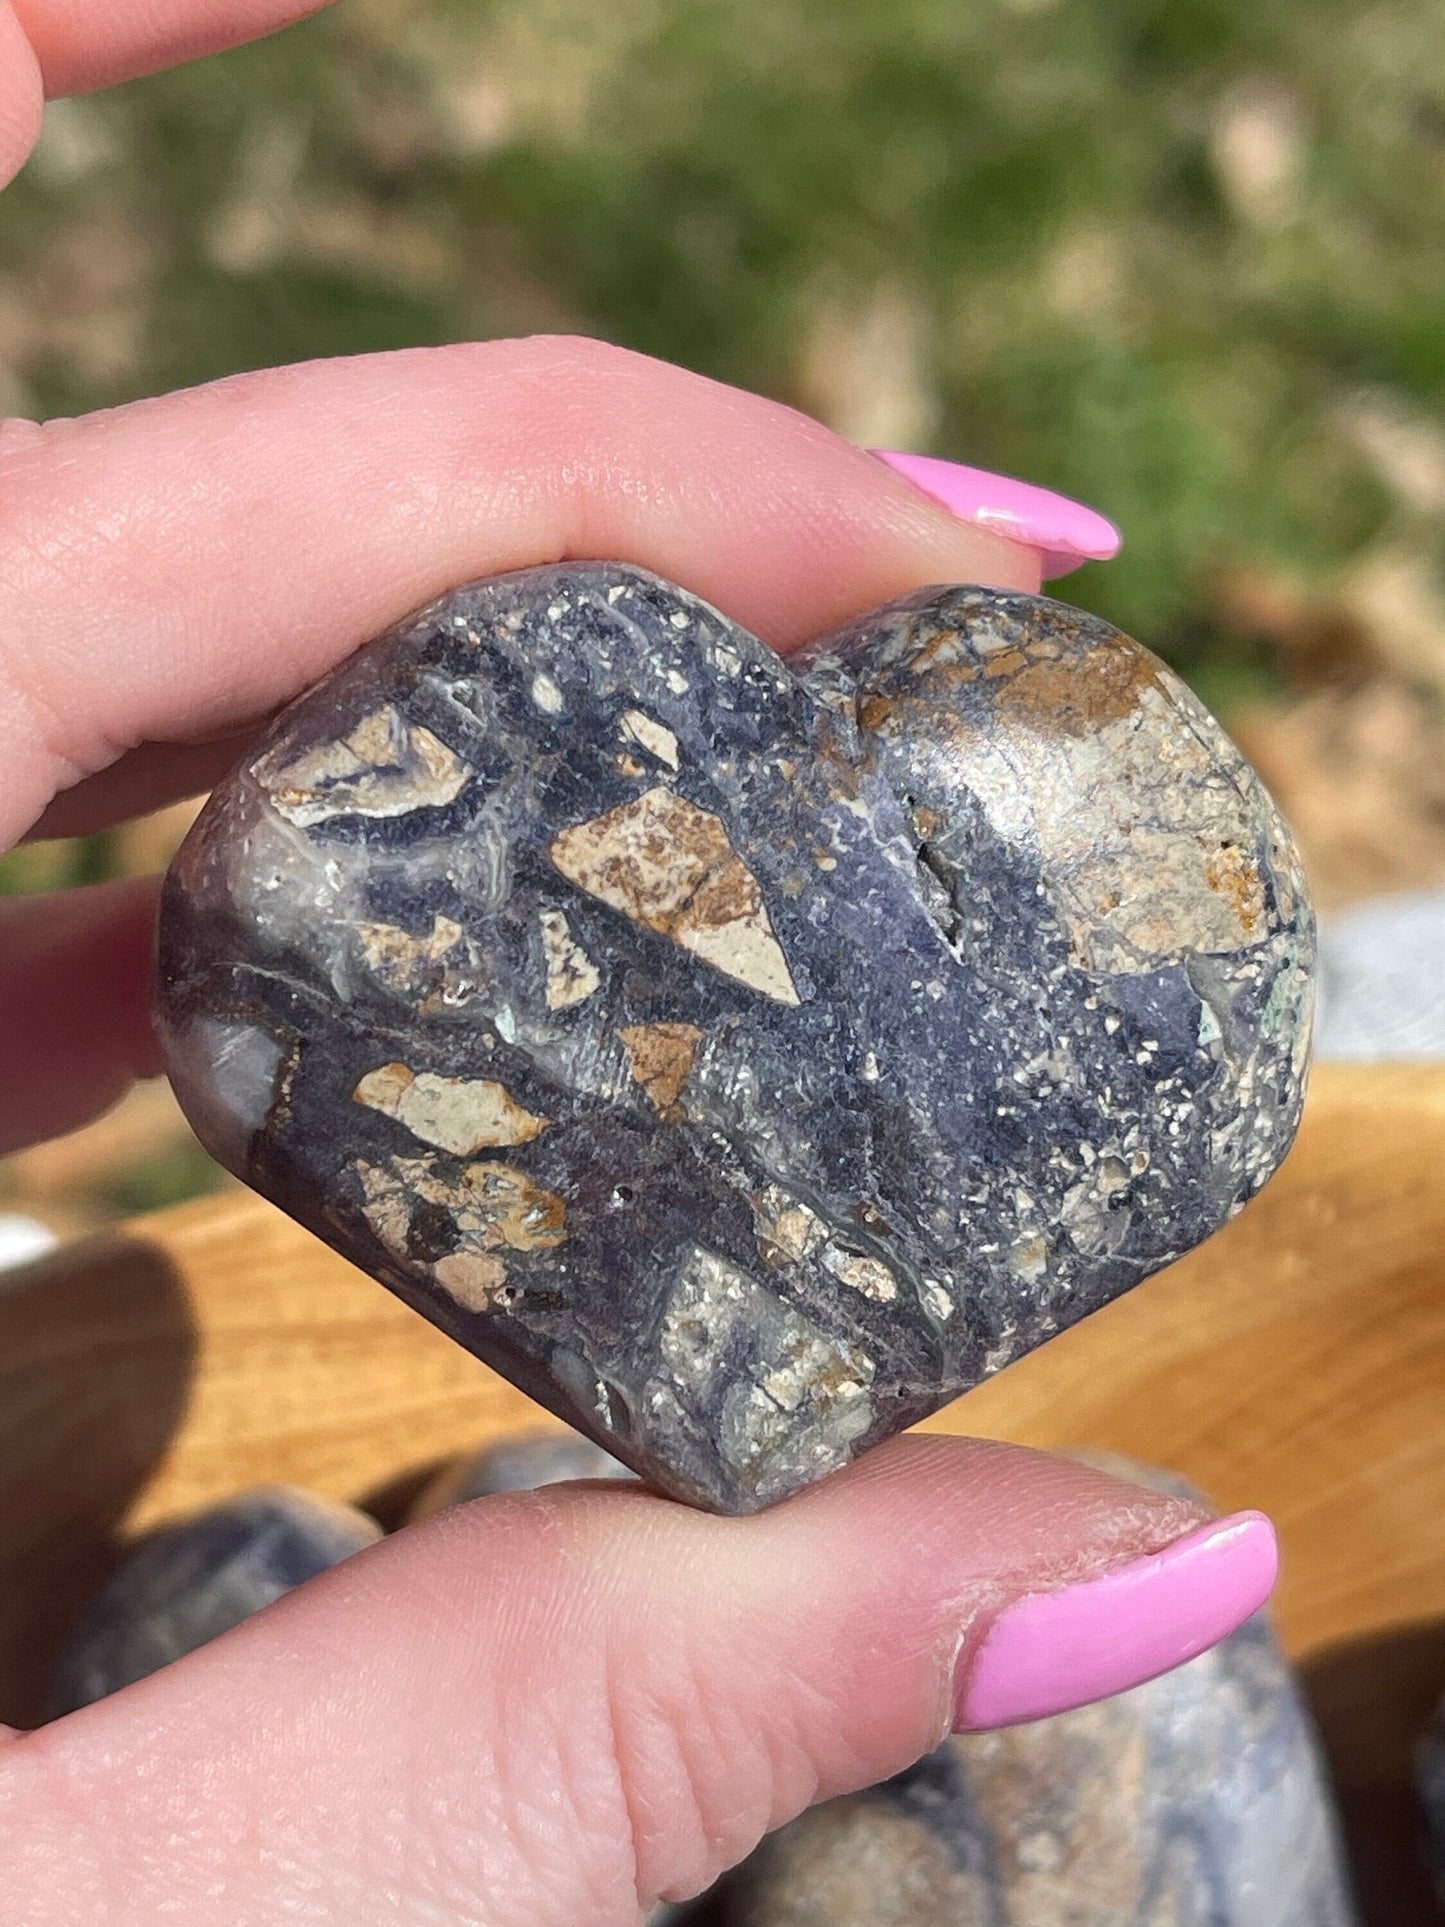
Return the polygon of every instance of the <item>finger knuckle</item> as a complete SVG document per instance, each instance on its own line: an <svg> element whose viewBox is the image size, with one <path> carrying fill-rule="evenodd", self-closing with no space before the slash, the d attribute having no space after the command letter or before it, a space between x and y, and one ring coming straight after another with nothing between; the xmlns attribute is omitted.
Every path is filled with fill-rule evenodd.
<svg viewBox="0 0 1445 1927"><path fill-rule="evenodd" d="M687 1636L654 1642L647 1664L639 1666L635 1652L617 1655L609 1666L608 1701L618 1788L629 1826L639 1894L645 1897L696 1891L745 1854L761 1836L779 1799L780 1779L790 1778L772 1722L756 1718L734 1681L720 1677L716 1660Z"/></svg>

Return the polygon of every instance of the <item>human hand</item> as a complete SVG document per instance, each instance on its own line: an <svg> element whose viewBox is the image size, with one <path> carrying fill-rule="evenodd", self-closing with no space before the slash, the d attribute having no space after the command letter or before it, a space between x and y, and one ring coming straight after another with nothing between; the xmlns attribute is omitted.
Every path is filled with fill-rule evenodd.
<svg viewBox="0 0 1445 1927"><path fill-rule="evenodd" d="M1226 1521L1072 1463L980 1441L900 1439L824 1485L748 1521L707 1518L628 1486L557 1488L460 1507L361 1554L170 1670L0 1750L0 1854L7 1923L472 1921L496 1927L629 1923L656 1897L691 1894L808 1802L891 1775L956 1725L999 1724L1121 1689L1202 1649L1255 1610L1274 1577L1273 1534L1254 1514ZM784 408L586 340L467 345L265 372L75 421L0 429L0 547L8 618L0 638L0 842L95 829L202 787L232 761L261 720L394 618L458 581L563 556L635 560L703 595L783 650L910 587L950 579L1036 589L1042 552L954 515L874 459ZM132 881L0 904L0 995L9 1014L5 1130L12 1144L79 1124L157 1066L145 1008L155 886ZM36 131L39 91L91 86L244 38L309 10L291 0L0 0L0 174L13 173Z"/></svg>

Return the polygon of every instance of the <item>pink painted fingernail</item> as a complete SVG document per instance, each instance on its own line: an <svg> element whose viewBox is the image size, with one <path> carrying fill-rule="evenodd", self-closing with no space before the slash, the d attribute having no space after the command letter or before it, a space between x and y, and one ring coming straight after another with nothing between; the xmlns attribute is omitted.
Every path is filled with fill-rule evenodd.
<svg viewBox="0 0 1445 1927"><path fill-rule="evenodd" d="M1005 476L932 457L874 449L874 455L961 519L1041 551L1046 579L1067 573L1087 560L1108 560L1118 552L1122 539L1115 525L1092 509L1046 489Z"/></svg>
<svg viewBox="0 0 1445 1927"><path fill-rule="evenodd" d="M954 1731L985 1730L1041 1719L1125 1691L1170 1670L1208 1649L1243 1623L1268 1600L1276 1578L1279 1555L1273 1526L1262 1513L1245 1511L1206 1524L1158 1552L1077 1583L1026 1595L1000 1611L978 1644L965 1651L955 1685Z"/></svg>

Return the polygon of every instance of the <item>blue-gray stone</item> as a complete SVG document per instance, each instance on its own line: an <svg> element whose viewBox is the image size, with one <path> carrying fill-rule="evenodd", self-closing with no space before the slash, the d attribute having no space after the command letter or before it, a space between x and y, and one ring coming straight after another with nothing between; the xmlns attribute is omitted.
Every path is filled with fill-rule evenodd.
<svg viewBox="0 0 1445 1927"><path fill-rule="evenodd" d="M375 1520L349 1506L291 1486L258 1487L182 1522L153 1531L130 1550L66 1638L55 1663L51 1697L53 1714L69 1712L145 1677L223 1633L309 1579L382 1537Z"/></svg>
<svg viewBox="0 0 1445 1927"><path fill-rule="evenodd" d="M717 1917L724 1927L1354 1927L1357 1918L1332 1803L1308 1715L1262 1615L1217 1648L1163 1678L1098 1706L999 1733L955 1738L899 1777L865 1794L827 1803L771 1836L727 1883Z"/></svg>
<svg viewBox="0 0 1445 1927"><path fill-rule="evenodd" d="M508 1492L533 1490L557 1483L584 1480L633 1480L632 1471L591 1441L576 1434L538 1433L507 1438L445 1466L423 1489L411 1509L410 1520L416 1521L457 1504Z"/></svg>
<svg viewBox="0 0 1445 1927"><path fill-rule="evenodd" d="M725 1512L757 1509L843 1464L1188 1251L1242 1207L1284 1157L1299 1114L1309 1029L1313 927L1292 845L1270 799L1213 719L1162 663L1103 623L1045 598L962 587L910 595L828 639L790 665L697 599L629 566L577 563L524 572L454 591L367 648L284 714L210 801L166 879L157 1014L173 1081L197 1131L218 1159L576 1427L669 1493Z"/></svg>

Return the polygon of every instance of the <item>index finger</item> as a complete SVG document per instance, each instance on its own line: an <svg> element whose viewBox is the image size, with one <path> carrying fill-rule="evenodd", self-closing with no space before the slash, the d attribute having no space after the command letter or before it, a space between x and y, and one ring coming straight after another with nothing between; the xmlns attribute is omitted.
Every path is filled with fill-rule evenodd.
<svg viewBox="0 0 1445 1927"><path fill-rule="evenodd" d="M142 742L179 743L238 729L289 699L390 622L459 581L540 562L587 558L636 562L704 597L772 644L787 648L905 590L949 579L1037 589L1038 552L959 520L872 457L788 408L596 341L534 338L383 355L266 371L72 422L18 429L8 456L0 440L0 575L7 581L0 672L0 848L27 829L52 796Z"/></svg>
<svg viewBox="0 0 1445 1927"><path fill-rule="evenodd" d="M44 99L91 90L229 47L278 29L321 9L329 0L104 0L0 0L0 186L10 179L25 161L38 135Z"/></svg>
<svg viewBox="0 0 1445 1927"><path fill-rule="evenodd" d="M101 7L92 0L9 0L36 56L43 76L47 96L91 90L227 48L268 33L322 9L330 0L109 0Z"/></svg>

